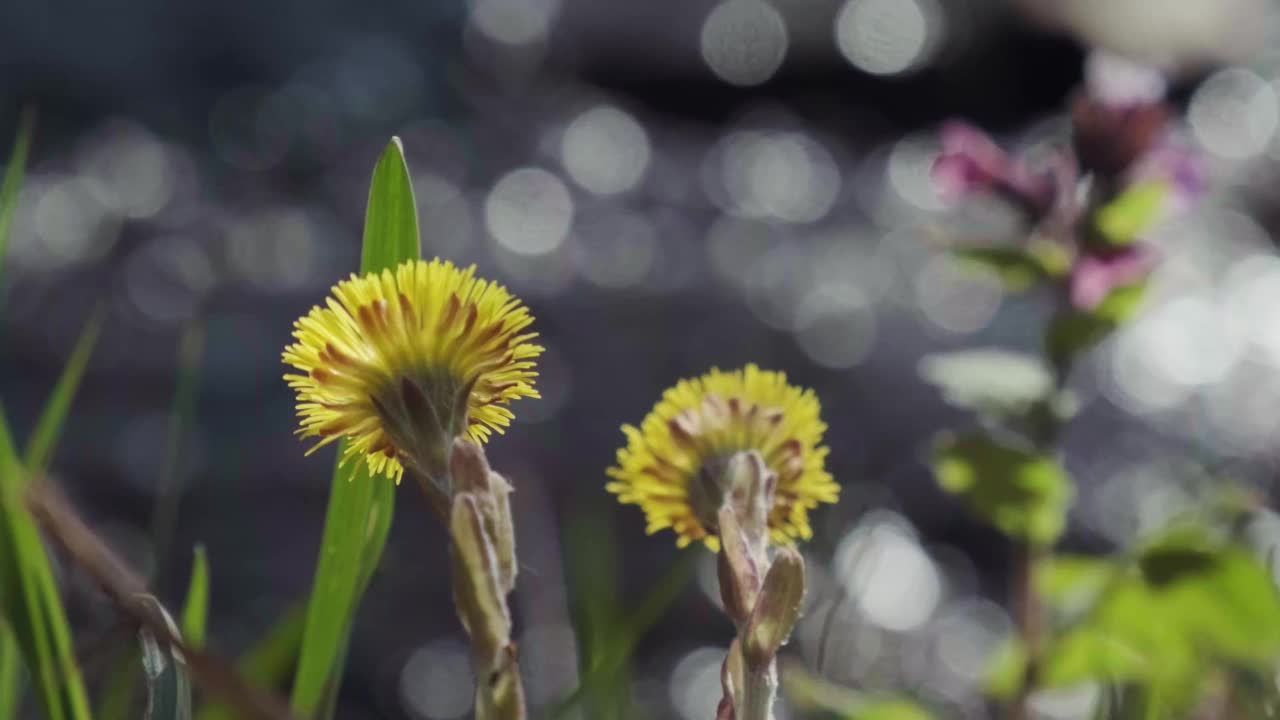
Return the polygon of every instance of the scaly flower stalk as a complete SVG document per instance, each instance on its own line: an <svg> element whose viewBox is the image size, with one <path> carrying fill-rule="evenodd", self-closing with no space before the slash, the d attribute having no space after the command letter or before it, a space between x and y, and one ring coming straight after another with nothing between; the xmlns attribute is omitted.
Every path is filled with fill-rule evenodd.
<svg viewBox="0 0 1280 720"><path fill-rule="evenodd" d="M284 376L297 393L302 436L322 438L309 452L341 438L348 439L344 462L363 456L373 475L386 475L398 483L406 468L414 476L433 509L450 529L454 603L470 640L476 677L476 717L482 720L521 720L526 714L506 598L514 588L517 563L507 481L491 471L480 444L494 431L501 432L514 416L507 404L522 397L536 397L534 361L544 348L532 343L530 312L502 286L474 277L474 267L462 270L447 261L419 261L339 282L323 308L317 307L295 323L295 342L285 349L283 361L301 371Z"/></svg>
<svg viewBox="0 0 1280 720"><path fill-rule="evenodd" d="M700 378L682 381L667 392L639 427L623 426L629 444L618 452L618 465L608 471L615 480L606 486L624 503L640 504L648 519L650 533L670 526L676 533L680 547L699 539L718 555L718 572L724 609L737 631L722 668L722 696L716 720L770 720L778 685L776 656L796 625L805 589L804 562L791 543L812 536L807 513L821 502L835 502L840 488L822 466L828 449L819 445L825 426L819 418L819 404L813 393L789 386L782 374L750 366L732 373L715 370Z"/></svg>

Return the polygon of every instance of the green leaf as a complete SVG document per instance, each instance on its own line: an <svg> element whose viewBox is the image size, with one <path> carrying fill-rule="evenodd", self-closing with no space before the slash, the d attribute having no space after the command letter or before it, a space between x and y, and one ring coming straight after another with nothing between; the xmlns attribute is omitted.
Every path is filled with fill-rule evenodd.
<svg viewBox="0 0 1280 720"><path fill-rule="evenodd" d="M578 513L569 528L565 546L568 553L570 600L575 628L580 644L581 678L577 687L546 715L554 719L566 718L579 703L587 705L585 716L605 720L630 717L629 660L636 647L648 632L664 615L693 578L698 549L692 548L678 552L668 569L648 590L634 609L624 615L619 585L616 538L603 513Z"/></svg>
<svg viewBox="0 0 1280 720"><path fill-rule="evenodd" d="M1280 596L1268 570L1244 548L1198 526L1182 526L1168 531L1141 547L1131 567L1115 564L1109 569L1078 567L1061 575L1074 575L1071 585L1103 584L1101 593L1085 617L1048 645L1041 680L1047 686L1068 685L1087 680L1114 682L1136 681L1144 687L1143 705L1157 717L1174 717L1194 703L1210 670L1221 663L1271 673L1280 655Z"/></svg>
<svg viewBox="0 0 1280 720"><path fill-rule="evenodd" d="M206 553L203 546L197 546L194 551L193 563L189 585L181 617L181 629L184 640L191 648L200 649L204 647L209 606L209 574Z"/></svg>
<svg viewBox="0 0 1280 720"><path fill-rule="evenodd" d="M1268 663L1280 656L1280 595L1269 570L1245 549L1233 544L1220 544L1206 537L1200 544L1191 545L1183 538L1148 548L1138 562L1147 590L1169 615L1168 620L1184 630L1196 648L1239 663L1252 664Z"/></svg>
<svg viewBox="0 0 1280 720"><path fill-rule="evenodd" d="M414 194L400 138L394 137L376 163L371 184L366 215L361 260L361 272L365 273L394 268L405 261L421 258L419 227Z"/></svg>
<svg viewBox="0 0 1280 720"><path fill-rule="evenodd" d="M315 716L327 698L335 697L345 653L358 606L382 555L394 508L395 486L384 477L372 478L364 461L340 462L346 446L345 440L339 447L315 579L307 611L303 641L292 697L292 709L304 715ZM416 208L410 178L399 139L393 138L377 163L371 185L363 241L361 273L391 269L405 261L420 258Z"/></svg>
<svg viewBox="0 0 1280 720"><path fill-rule="evenodd" d="M790 703L800 710L825 712L847 720L930 720L934 716L918 703L905 698L856 690L836 685L811 674L795 661L788 661L783 666L781 676L783 692Z"/></svg>
<svg viewBox="0 0 1280 720"><path fill-rule="evenodd" d="M29 439L25 455L25 464L28 471L36 477L46 470L95 346L102 323L103 313L100 306L93 313L83 327L71 354L50 395Z"/></svg>
<svg viewBox="0 0 1280 720"><path fill-rule="evenodd" d="M33 518L28 511L23 496L28 478L20 462L7 425L0 413L0 607L28 668L35 699L43 717L49 720L78 720L89 717L87 698L71 641L71 634L49 561Z"/></svg>
<svg viewBox="0 0 1280 720"><path fill-rule="evenodd" d="M1037 569L1036 582L1038 591L1048 602L1050 606L1062 613L1074 613L1089 609L1105 587L1125 570L1110 559L1073 555L1056 555L1042 561Z"/></svg>
<svg viewBox="0 0 1280 720"><path fill-rule="evenodd" d="M0 187L0 271L2 271L7 250L8 241L17 204L18 194L24 181L32 135L34 131L35 115L34 111L28 108L22 113L18 131Z"/></svg>
<svg viewBox="0 0 1280 720"><path fill-rule="evenodd" d="M970 246L958 246L950 249L951 254L963 264L991 272L999 278L1005 289L1011 292L1022 292L1050 278L1050 273L1038 256L1024 247L999 245L974 247Z"/></svg>
<svg viewBox="0 0 1280 720"><path fill-rule="evenodd" d="M983 673L983 688L993 699L1003 700L1013 697L1021 688L1024 681L1028 659L1025 645L1020 637L1014 635L998 645L994 651L985 660L985 667Z"/></svg>
<svg viewBox="0 0 1280 720"><path fill-rule="evenodd" d="M17 717L17 711L21 695L21 660L19 648L6 624L0 622L0 718L12 718Z"/></svg>
<svg viewBox="0 0 1280 720"><path fill-rule="evenodd" d="M1160 181L1151 181L1134 185L1097 210L1094 217L1094 225L1100 239L1113 246L1127 245L1135 240L1141 232L1150 227L1158 218L1168 192L1167 183Z"/></svg>
<svg viewBox="0 0 1280 720"><path fill-rule="evenodd" d="M943 489L964 498L972 509L1009 536L1042 545L1051 544L1062 532L1073 491L1066 473L1054 459L1029 449L1000 443L986 433L972 433L967 435L943 437L935 449L933 465L936 478Z"/></svg>
<svg viewBox="0 0 1280 720"><path fill-rule="evenodd" d="M152 587L165 585L164 571L166 567L181 495L181 473L190 429L194 423L199 385L199 371L203 355L205 332L202 322L193 321L184 328L177 354L177 374L174 395L168 419L165 442L152 510L151 529L153 548L149 571Z"/></svg>
<svg viewBox="0 0 1280 720"><path fill-rule="evenodd" d="M1147 283L1143 281L1113 288L1097 306L1089 310L1071 308L1061 311L1051 319L1045 338L1046 352L1054 366L1060 368L1070 367L1076 356L1101 342L1137 311L1145 294Z"/></svg>
<svg viewBox="0 0 1280 720"><path fill-rule="evenodd" d="M918 371L923 380L939 388L948 404L964 409L1005 414L1024 412L1042 399L1052 390L1054 381L1051 372L1038 357L996 348L978 348L926 355L919 363Z"/></svg>
<svg viewBox="0 0 1280 720"><path fill-rule="evenodd" d="M192 686L183 655L166 641L156 637L148 627L144 626L139 631L141 662L147 687L147 701L144 720L192 720ZM158 601L149 595L139 599L168 624L174 633L178 632L171 617Z"/></svg>
<svg viewBox="0 0 1280 720"><path fill-rule="evenodd" d="M1038 679L1039 685L1046 688L1063 688L1090 681L1101 681L1110 684L1139 680L1149 673L1148 663L1152 661L1123 639L1087 626L1071 630L1054 640L1043 658Z"/></svg>
<svg viewBox="0 0 1280 720"><path fill-rule="evenodd" d="M112 665L107 675L104 688L100 690L94 715L97 720L133 720L136 716L135 702L138 688L139 668L141 660L139 648L134 644L125 648L119 648L112 654Z"/></svg>
<svg viewBox="0 0 1280 720"><path fill-rule="evenodd" d="M290 678L296 666L306 620L306 604L301 604L288 610L270 631L237 661L237 668L244 677L257 686L265 688L277 688L283 686ZM238 715L232 707L215 701L202 706L196 713L197 720L238 720Z"/></svg>

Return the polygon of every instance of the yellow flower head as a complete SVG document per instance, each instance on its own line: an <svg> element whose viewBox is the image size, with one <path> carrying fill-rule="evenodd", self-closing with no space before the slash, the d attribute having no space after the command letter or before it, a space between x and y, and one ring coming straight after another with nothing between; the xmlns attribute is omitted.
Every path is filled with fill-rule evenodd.
<svg viewBox="0 0 1280 720"><path fill-rule="evenodd" d="M607 471L614 480L606 486L621 502L640 505L647 517L649 533L670 527L676 532L681 547L700 539L713 551L719 549L714 523L724 494L727 461L737 452L757 450L777 477L774 504L767 520L772 541L783 543L812 536L807 513L820 502L835 502L840 488L823 466L828 449L819 445L826 426L819 417L820 405L813 392L788 385L784 374L749 366L729 373L715 369L700 378L683 380L668 390L638 428L628 425L622 427L629 443L618 452L617 465Z"/></svg>
<svg viewBox="0 0 1280 720"><path fill-rule="evenodd" d="M406 463L429 473L442 468L449 441L464 431L478 443L508 425L513 415L507 404L516 398L536 397L534 360L544 349L530 342L537 334L523 331L533 322L527 307L499 284L475 278L473 266L464 270L447 261L409 261L394 269L339 281L326 302L295 322L294 342L284 350L283 361L301 372L284 375L297 394L302 437L322 437L309 453L339 438L348 438L344 459L364 455L373 474L383 473L399 481Z"/></svg>

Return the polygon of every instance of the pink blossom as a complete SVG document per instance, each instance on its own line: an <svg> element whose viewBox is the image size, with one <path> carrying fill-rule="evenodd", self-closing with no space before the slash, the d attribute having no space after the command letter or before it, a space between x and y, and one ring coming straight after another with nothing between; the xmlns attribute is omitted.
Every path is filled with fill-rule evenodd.
<svg viewBox="0 0 1280 720"><path fill-rule="evenodd" d="M1157 261L1157 254L1153 246L1138 243L1103 254L1086 254L1079 258L1072 269L1070 280L1070 293L1072 305L1081 310L1091 310L1104 300L1112 290L1141 281L1151 272Z"/></svg>

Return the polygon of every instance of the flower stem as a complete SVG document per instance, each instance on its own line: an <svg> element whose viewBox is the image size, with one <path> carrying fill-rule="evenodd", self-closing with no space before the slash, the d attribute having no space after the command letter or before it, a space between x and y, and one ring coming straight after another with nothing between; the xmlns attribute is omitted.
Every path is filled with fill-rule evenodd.
<svg viewBox="0 0 1280 720"><path fill-rule="evenodd" d="M777 680L776 659L771 659L765 666L757 668L746 667L740 705L735 720L772 720L771 710L777 690Z"/></svg>
<svg viewBox="0 0 1280 720"><path fill-rule="evenodd" d="M1015 562L1015 581L1013 602L1016 615L1016 625L1026 650L1027 661L1024 674L1017 693L1009 705L1007 720L1030 720L1029 698L1036 685L1042 642L1042 605L1040 596L1035 587L1035 577L1039 566L1045 555L1045 549L1028 542L1019 545Z"/></svg>

